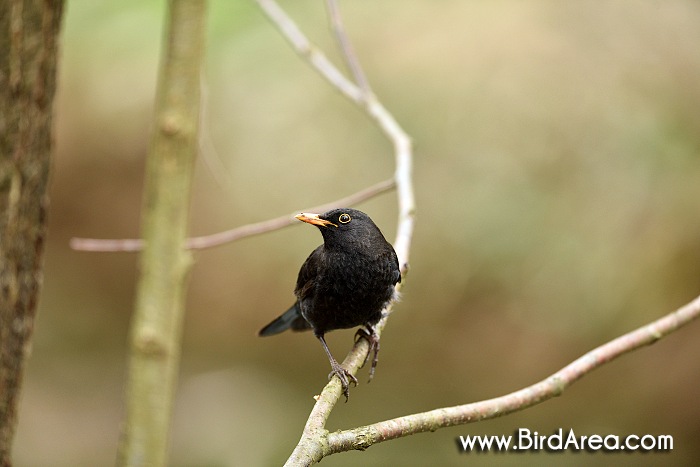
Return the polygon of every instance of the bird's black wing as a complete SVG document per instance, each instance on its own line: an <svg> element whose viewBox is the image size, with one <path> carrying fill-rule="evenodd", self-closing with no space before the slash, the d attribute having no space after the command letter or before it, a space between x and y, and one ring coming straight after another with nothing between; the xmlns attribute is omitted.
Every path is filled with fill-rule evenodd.
<svg viewBox="0 0 700 467"><path fill-rule="evenodd" d="M302 265L299 272L295 289L295 294L299 303L303 303L312 299L315 292L315 283L318 276L318 272L323 262L323 244L313 251Z"/></svg>

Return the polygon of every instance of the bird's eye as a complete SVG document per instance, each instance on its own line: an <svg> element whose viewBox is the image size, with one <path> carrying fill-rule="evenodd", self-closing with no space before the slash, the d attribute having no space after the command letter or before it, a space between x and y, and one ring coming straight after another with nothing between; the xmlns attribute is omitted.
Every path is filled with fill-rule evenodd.
<svg viewBox="0 0 700 467"><path fill-rule="evenodd" d="M351 217L349 214L345 213L344 213L340 215L338 219L340 223L345 224L350 222L351 221Z"/></svg>

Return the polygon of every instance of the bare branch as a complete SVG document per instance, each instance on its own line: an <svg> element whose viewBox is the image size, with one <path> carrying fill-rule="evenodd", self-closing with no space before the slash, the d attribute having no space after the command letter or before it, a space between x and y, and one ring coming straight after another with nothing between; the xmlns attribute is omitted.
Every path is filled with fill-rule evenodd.
<svg viewBox="0 0 700 467"><path fill-rule="evenodd" d="M202 249L209 248L250 236L259 234L275 230L299 223L292 217L299 212L309 211L314 212L324 212L336 207L340 207L352 205L371 198L394 188L395 184L394 180L388 179L371 186L348 196L329 203L306 209L302 209L292 214L282 216L258 223L250 224L227 231L207 236L199 237L195 237L188 240L187 247L191 249Z"/></svg>
<svg viewBox="0 0 700 467"><path fill-rule="evenodd" d="M70 241L70 247L75 250L79 251L96 252L137 252L142 250L144 246L144 239L105 239L83 238L74 237Z"/></svg>
<svg viewBox="0 0 700 467"><path fill-rule="evenodd" d="M399 210L398 231L394 246L400 261L402 271L406 271L413 228L413 218L415 207L415 200L412 179L412 140L375 96L371 96L365 99L362 90L348 79L312 44L295 23L274 0L255 0L263 11L300 56L334 87L344 94L350 100L365 110L369 117L373 119L394 147L396 170L394 177L397 186Z"/></svg>
<svg viewBox="0 0 700 467"><path fill-rule="evenodd" d="M315 69L337 89L348 98L358 104L362 103L364 95L361 89L341 73L325 55L314 46L291 19L274 0L255 0L267 16L280 31L296 52L306 60Z"/></svg>
<svg viewBox="0 0 700 467"><path fill-rule="evenodd" d="M330 22L332 29L344 58L356 82L362 91L364 96L368 96L372 92L363 70L345 31L338 5L337 0L327 0L326 3Z"/></svg>
<svg viewBox="0 0 700 467"><path fill-rule="evenodd" d="M394 245L398 257L402 272L406 274L409 261L410 247L414 228L415 198L412 177L413 160L411 140L389 112L376 98L372 97L367 101L367 112L377 123L387 137L394 145L395 163L395 170L394 179L396 183L398 207L398 227Z"/></svg>
<svg viewBox="0 0 700 467"><path fill-rule="evenodd" d="M547 378L531 386L504 396L479 402L429 411L397 418L354 429L327 434L327 443L319 443L318 448L322 457L338 452L350 450L362 450L374 444L393 439L446 427L476 422L498 417L530 407L562 394L564 390L581 378L595 369L629 352L653 343L700 317L700 296L689 303L675 311L653 322L606 343L591 351Z"/></svg>
<svg viewBox="0 0 700 467"><path fill-rule="evenodd" d="M304 211L314 211L323 212L336 207L348 206L356 204L388 191L395 187L394 179L388 179L366 188L343 198L321 205L297 211L293 214L286 215L260 222L242 226L229 230L210 235L190 238L186 240L186 249L203 249L210 248L241 239L246 237L280 229L298 223L293 219L294 214ZM70 242L71 248L82 251L99 252L133 252L142 250L145 242L141 239L102 239L72 238Z"/></svg>
<svg viewBox="0 0 700 467"><path fill-rule="evenodd" d="M394 178L397 189L399 215L397 233L394 245L401 267L402 273L406 274L414 223L415 200L412 179L412 147L411 140L389 112L373 94L366 92L343 76L337 68L309 41L292 20L278 5L274 0L255 0L300 56L334 87L340 91L350 100L361 107L377 125L394 146L395 163L396 167ZM321 460L316 455L326 433L325 424L331 412L341 395L341 386L338 378L333 378L322 391L308 419L300 441L285 465L306 465ZM369 347L365 339L360 339L347 356L342 366L354 375L365 360ZM349 63L356 59L343 32L339 14L332 0L328 4L336 23L335 30L341 42L341 47ZM380 335L392 308L391 304L385 311L385 315L375 328ZM357 80L356 68L350 66ZM401 285L397 284L397 292Z"/></svg>
<svg viewBox="0 0 700 467"><path fill-rule="evenodd" d="M354 429L330 433L325 428L326 422L341 393L341 386L336 377L332 379L317 398L298 444L285 465L289 466L310 465L333 453L366 448L379 442L445 427L497 417L527 408L561 394L567 387L596 368L626 353L652 343L696 319L700 313L700 296L692 302L671 314L595 349L546 379L529 387L495 399L406 416ZM306 58L315 69L356 103L363 106L394 144L396 160L396 178L399 203L399 227L395 244L403 270L408 262L409 248L413 230L414 201L411 180L411 141L390 114L374 97L364 102L358 101L353 94L345 91L346 81L337 79L336 70L317 52L289 18L270 0L257 0L300 55ZM361 365L368 350L367 341L360 339L343 362L344 367L355 374ZM381 329L385 323L384 318L377 327Z"/></svg>

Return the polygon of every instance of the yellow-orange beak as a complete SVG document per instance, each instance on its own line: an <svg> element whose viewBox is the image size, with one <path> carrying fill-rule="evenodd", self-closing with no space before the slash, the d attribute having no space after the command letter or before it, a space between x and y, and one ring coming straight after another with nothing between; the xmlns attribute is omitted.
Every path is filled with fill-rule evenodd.
<svg viewBox="0 0 700 467"><path fill-rule="evenodd" d="M318 214L312 213L301 213L297 215L296 214L295 218L301 221L314 225L326 227L326 226L331 225L337 227L337 225L327 220L320 218Z"/></svg>

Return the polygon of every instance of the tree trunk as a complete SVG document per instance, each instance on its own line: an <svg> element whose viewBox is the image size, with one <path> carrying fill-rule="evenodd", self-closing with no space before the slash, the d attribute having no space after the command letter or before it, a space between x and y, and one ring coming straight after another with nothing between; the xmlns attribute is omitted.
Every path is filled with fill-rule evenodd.
<svg viewBox="0 0 700 467"><path fill-rule="evenodd" d="M63 7L63 1L3 0L0 4L0 467L11 466L11 447L18 418L17 413L24 366L30 350L37 301L42 279L42 254L46 229L47 184L52 146L52 107L55 88L58 38Z"/></svg>

